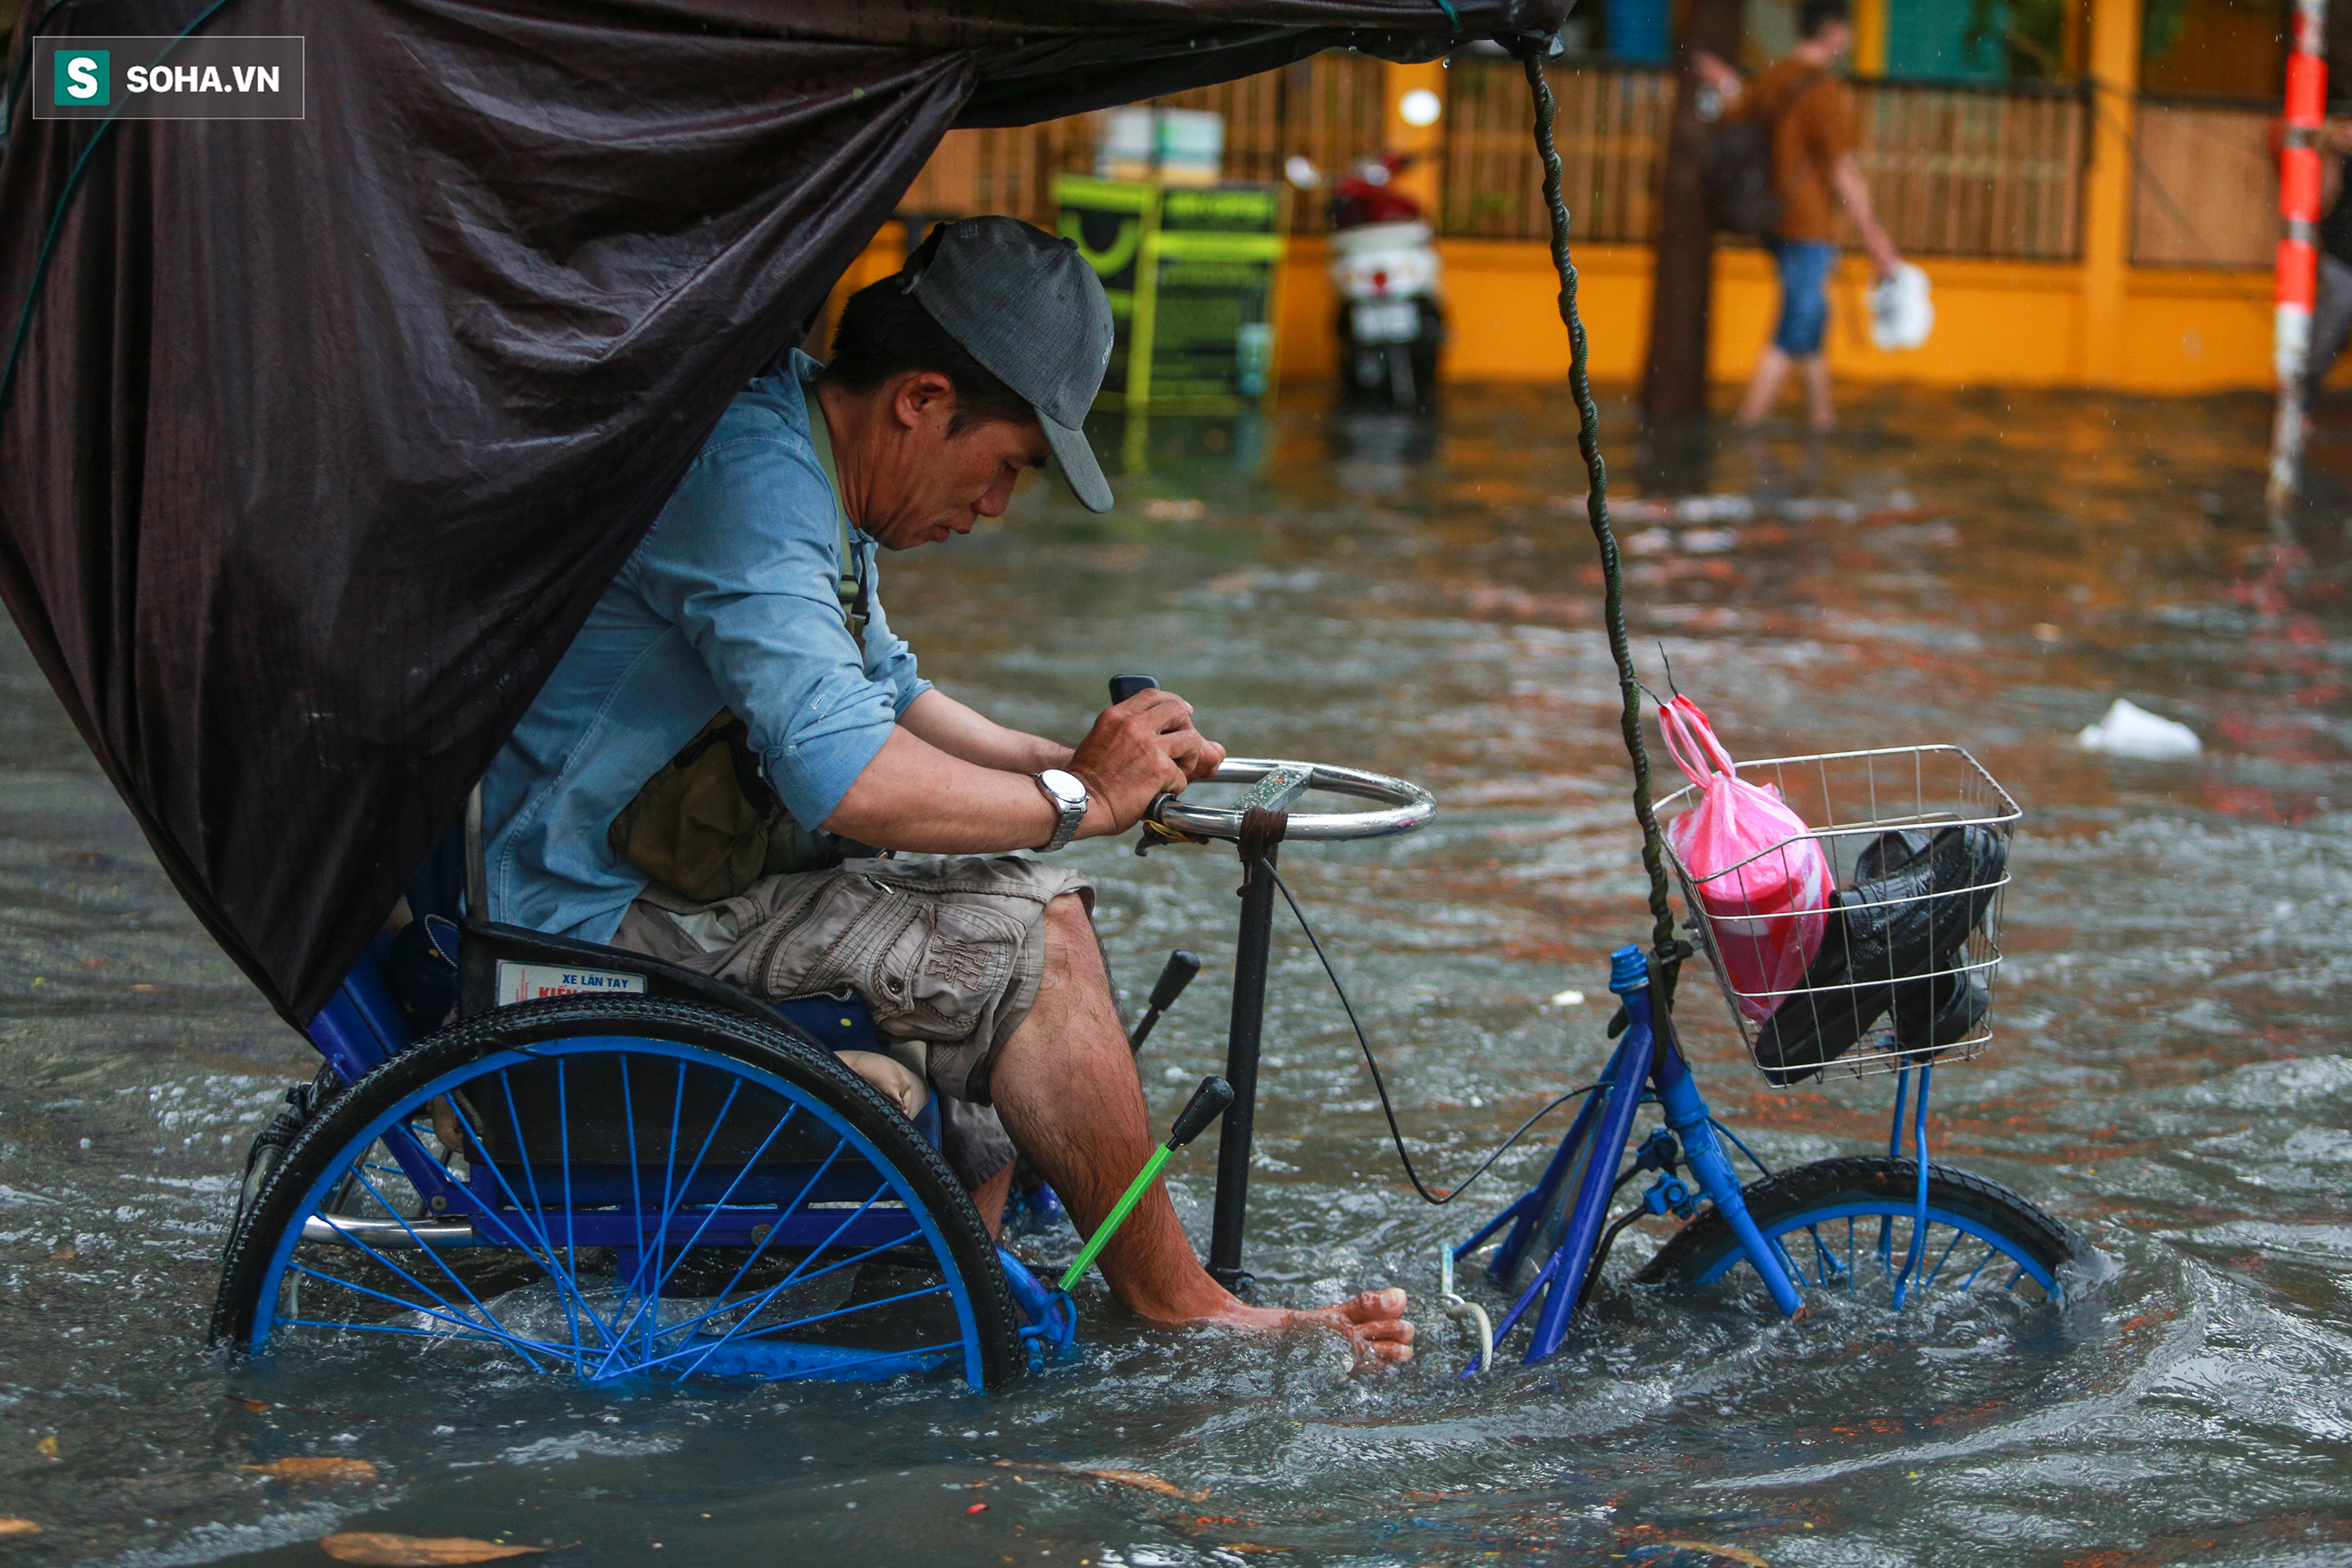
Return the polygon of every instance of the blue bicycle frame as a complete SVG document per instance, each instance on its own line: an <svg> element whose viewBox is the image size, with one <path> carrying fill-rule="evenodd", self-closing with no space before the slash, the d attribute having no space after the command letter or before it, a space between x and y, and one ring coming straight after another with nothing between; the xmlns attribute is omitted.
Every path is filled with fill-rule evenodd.
<svg viewBox="0 0 2352 1568"><path fill-rule="evenodd" d="M1618 1167L1640 1105L1654 1095L1702 1195L1720 1212L1781 1313L1794 1317L1803 1303L1775 1247L1765 1239L1748 1212L1739 1182L1675 1037L1670 1013L1655 1005L1646 954L1631 944L1612 952L1610 989L1621 998L1629 1022L1619 1046L1536 1187L1451 1251L1455 1261L1468 1256L1508 1225L1510 1228L1488 1268L1496 1283L1507 1283L1526 1257L1546 1258L1493 1333L1498 1344L1531 1310L1537 1314L1524 1363L1539 1362L1557 1351L1586 1291L1612 1197L1619 1184ZM1645 1148L1634 1169L1658 1169L1663 1177L1653 1194L1660 1206L1688 1212L1696 1201L1671 1174L1672 1154Z"/></svg>

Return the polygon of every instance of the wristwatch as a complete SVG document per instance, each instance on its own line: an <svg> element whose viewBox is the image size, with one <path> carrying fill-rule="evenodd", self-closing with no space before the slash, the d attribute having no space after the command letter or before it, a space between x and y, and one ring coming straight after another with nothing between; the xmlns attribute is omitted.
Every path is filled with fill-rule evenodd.
<svg viewBox="0 0 2352 1568"><path fill-rule="evenodd" d="M1059 819L1055 832L1049 840L1039 847L1039 852L1049 853L1065 848L1071 841L1088 808L1089 797L1086 784L1074 774L1062 769L1049 769L1034 776L1040 789L1059 812Z"/></svg>

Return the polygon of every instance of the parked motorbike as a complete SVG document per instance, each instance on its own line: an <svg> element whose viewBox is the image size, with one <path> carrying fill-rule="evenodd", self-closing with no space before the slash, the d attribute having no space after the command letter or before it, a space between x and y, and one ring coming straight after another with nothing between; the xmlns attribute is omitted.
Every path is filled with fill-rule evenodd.
<svg viewBox="0 0 2352 1568"><path fill-rule="evenodd" d="M1434 394L1445 330L1440 290L1441 267L1431 228L1419 204L1394 185L1394 177L1411 162L1406 155L1389 153L1363 163L1335 183L1330 195L1330 274L1341 301L1337 316L1343 393L1353 400L1381 402L1401 409L1424 408ZM1287 171L1294 183L1311 189L1322 184L1321 176L1303 159L1292 158Z"/></svg>

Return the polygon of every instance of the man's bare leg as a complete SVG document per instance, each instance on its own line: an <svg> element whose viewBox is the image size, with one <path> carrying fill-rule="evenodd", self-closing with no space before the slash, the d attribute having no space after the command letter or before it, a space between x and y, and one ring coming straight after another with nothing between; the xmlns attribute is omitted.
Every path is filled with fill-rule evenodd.
<svg viewBox="0 0 2352 1568"><path fill-rule="evenodd" d="M1815 353L1799 362L1808 403L1810 428L1816 433L1825 434L1834 429L1836 422L1831 375L1825 353Z"/></svg>
<svg viewBox="0 0 2352 1568"><path fill-rule="evenodd" d="M1091 1235L1156 1146L1145 1103L1090 922L1076 895L1065 895L1049 905L1045 924L1045 971L1037 1004L1000 1052L991 1072L990 1092L1011 1138L1051 1182L1083 1234ZM1300 1312L1246 1306L1215 1283L1197 1261L1162 1184L1153 1185L1098 1259L1115 1298L1144 1320L1163 1326L1214 1324L1265 1331L1306 1324L1332 1328L1348 1336L1363 1363L1409 1361L1414 1329L1402 1318L1407 1298L1402 1289L1367 1291L1339 1305Z"/></svg>
<svg viewBox="0 0 2352 1568"><path fill-rule="evenodd" d="M971 1194L992 1239L997 1238L1001 1230L1004 1210L1017 1168L1017 1161L1009 1162L999 1171Z"/></svg>
<svg viewBox="0 0 2352 1568"><path fill-rule="evenodd" d="M1760 353L1739 406L1737 417L1739 424L1748 426L1759 426L1769 416L1780 396L1791 365L1791 361L1777 345L1768 344Z"/></svg>

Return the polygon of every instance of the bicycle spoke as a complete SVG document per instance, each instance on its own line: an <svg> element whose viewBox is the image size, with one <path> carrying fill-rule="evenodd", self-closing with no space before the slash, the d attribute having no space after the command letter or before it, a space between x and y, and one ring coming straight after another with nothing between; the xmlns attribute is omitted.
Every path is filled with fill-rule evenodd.
<svg viewBox="0 0 2352 1568"><path fill-rule="evenodd" d="M557 1116L565 1237L566 1271L577 1279L578 1264L572 1190L566 1062L560 1057L555 1059L557 1091Z"/></svg>
<svg viewBox="0 0 2352 1568"><path fill-rule="evenodd" d="M921 1233L917 1230L876 1245L791 1282L804 1286L845 1268L857 1265L920 1239ZM737 1301L710 1308L697 1315L675 1324L667 1332L672 1333L691 1329L719 1317L742 1310L744 1302Z"/></svg>
<svg viewBox="0 0 2352 1568"><path fill-rule="evenodd" d="M1813 1244L1815 1261L1821 1271L1818 1284L1826 1288L1832 1273L1838 1267L1835 1258L1820 1236L1817 1226L1807 1226L1806 1230Z"/></svg>
<svg viewBox="0 0 2352 1568"><path fill-rule="evenodd" d="M578 1298L580 1308L593 1318L594 1313L578 1289L571 1271L556 1266L552 1243L542 1226L533 1221L529 1228L540 1244L541 1251L533 1251L527 1238L519 1238L522 1243L519 1249L545 1270L570 1314L572 1299ZM523 1204L494 1161L487 1157L488 1143L483 1128L468 1119L480 1116L454 1094L450 1100L453 1117L485 1153L484 1166L519 1217L526 1214ZM468 1202L478 1205L478 1218L487 1218L500 1230L512 1237L512 1227L472 1193L469 1186L460 1186ZM518 1134L518 1156L523 1156ZM527 1155L524 1163L528 1173Z"/></svg>
<svg viewBox="0 0 2352 1568"><path fill-rule="evenodd" d="M429 1300L441 1301L438 1307L404 1300L390 1293L299 1264L290 1266L302 1277L339 1288L358 1296L381 1301L403 1311L421 1315L468 1331L446 1337L477 1339L511 1350L536 1371L545 1370L530 1352L531 1348L562 1359L565 1348L515 1333L494 1319L487 1324L467 1316L443 1299L426 1293ZM347 1320L329 1326L363 1331L372 1325Z"/></svg>
<svg viewBox="0 0 2352 1568"><path fill-rule="evenodd" d="M686 1092L687 1065L683 1058L677 1063L668 1139L666 1143L663 1182L663 1209L654 1233L654 1281L642 1300L651 1303L651 1310L644 1314L646 1320L646 1355L652 1356L659 1325L659 1294L668 1274L664 1265L667 1251L667 1228L677 1201L675 1184L675 1160Z"/></svg>
<svg viewBox="0 0 2352 1568"><path fill-rule="evenodd" d="M508 1341L482 1334L452 1334L400 1325L324 1321L295 1318L281 1320L284 1326L319 1329L340 1332L363 1332L411 1336L437 1340L458 1339L479 1339L486 1342L508 1346ZM541 1342L526 1342L560 1355L563 1347ZM521 1341L509 1347L519 1349Z"/></svg>
<svg viewBox="0 0 2352 1568"><path fill-rule="evenodd" d="M1995 1257L2000 1256L1999 1249L1987 1241L1985 1255L1965 1280L1961 1282L1958 1289L1964 1292L1969 1288Z"/></svg>
<svg viewBox="0 0 2352 1568"><path fill-rule="evenodd" d="M1967 1233L1955 1227L1953 1237L1939 1256L1934 1268L1919 1287L1923 1292L1932 1288L1936 1279L1939 1276L1944 1264Z"/></svg>
<svg viewBox="0 0 2352 1568"><path fill-rule="evenodd" d="M524 1338L499 1325L480 1323L445 1305L441 1308L424 1306L364 1285L297 1263L292 1266L301 1276L341 1288L361 1296L377 1300L405 1311L416 1313L473 1331L457 1337L478 1338L516 1350L537 1369L524 1347L532 1346L560 1357L563 1352L563 1346ZM322 1326L364 1330L373 1325L345 1321Z"/></svg>
<svg viewBox="0 0 2352 1568"><path fill-rule="evenodd" d="M800 1205L817 1186L847 1145L846 1141L837 1139L833 1149L789 1205L783 1208L765 1237L761 1238L718 1294L723 1300L730 1294L782 1231L782 1221L799 1209ZM601 1379L609 1374L614 1357L619 1353L623 1344L616 1341L600 1363L591 1380ZM775 1131L771 1133L771 1141L783 1128L781 1121Z"/></svg>
<svg viewBox="0 0 2352 1568"><path fill-rule="evenodd" d="M508 1332L504 1325L439 1253L426 1243L404 1216L394 1215L395 1220L416 1246L424 1250L450 1279L500 1332ZM405 1279L422 1293L428 1289L357 1237L345 1234L345 1239L357 1245L383 1265ZM380 1204L385 1202L380 1191L362 1175L360 1179Z"/></svg>
<svg viewBox="0 0 2352 1568"><path fill-rule="evenodd" d="M834 1310L780 1324L771 1325L746 1338L752 1342L772 1339L796 1329L904 1302L948 1293L951 1287L943 1282L872 1301ZM717 1343L706 1348L690 1344L645 1363L639 1370L651 1370L693 1354L698 1355L697 1367L719 1349L735 1340L741 1331L740 1324L728 1331ZM686 1376L697 1369L688 1368Z"/></svg>
<svg viewBox="0 0 2352 1568"><path fill-rule="evenodd" d="M800 1272L810 1259L804 1258L781 1280L762 1292L745 1317L704 1354L703 1360L734 1339L771 1300L794 1284L800 1282ZM826 1239L809 1254L810 1258L819 1256L851 1225L863 1215L888 1187L887 1180L851 1215L844 1218ZM691 1367L687 1370L689 1376L695 1369Z"/></svg>
<svg viewBox="0 0 2352 1568"><path fill-rule="evenodd" d="M574 1268L557 1266L552 1238L547 1232L518 1118L515 1122L517 1160L521 1163L526 1181L532 1184L532 1203L527 1207L493 1160L488 1159L485 1129L467 1121L467 1108L464 1100L452 1096L453 1114L485 1154L484 1165L517 1215L524 1219L540 1249L534 1253L527 1243L521 1249L546 1270L564 1307L576 1350L580 1348L579 1324L574 1308L604 1326L577 1286ZM501 1088L513 1116L511 1087L505 1072L499 1074ZM502 1229L511 1229L492 1211L484 1211Z"/></svg>
<svg viewBox="0 0 2352 1568"><path fill-rule="evenodd" d="M660 1293L722 1208L752 1164L749 1161L715 1204L706 1206L703 1217L692 1235L679 1247L677 1258L660 1268L650 1293L642 1299L621 1331L625 1335L646 1310L646 1302L652 1301L655 1322L657 1327ZM700 1169L724 1120L740 1090L742 1079L732 1080L726 1099L707 1131L683 1184L679 1183L661 1215L655 1234L665 1250L656 1257L665 1256L670 1226ZM677 1098L681 1106L684 1096L684 1079L682 1063ZM674 1171L675 1111L673 1122L673 1151L669 1166ZM772 1131L760 1151L762 1154L775 1134ZM670 1185L670 1178L666 1173L665 1186Z"/></svg>
<svg viewBox="0 0 2352 1568"><path fill-rule="evenodd" d="M509 1122L514 1133L515 1154L530 1193L534 1233L547 1255L551 1277L571 1274L571 1269L558 1270L554 1268L553 1247L543 1224L544 1211L513 1096L510 1073L501 1072L499 1077L502 1095L509 1113ZM559 1279L559 1291L563 1303L575 1361L582 1351L579 1321L573 1303L577 1282L567 1278Z"/></svg>

